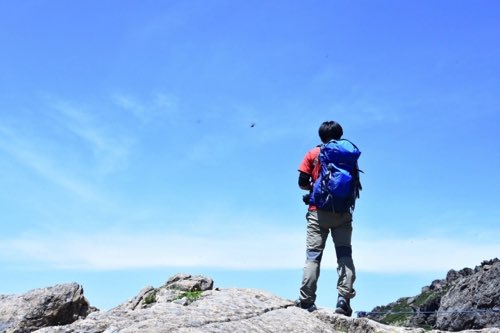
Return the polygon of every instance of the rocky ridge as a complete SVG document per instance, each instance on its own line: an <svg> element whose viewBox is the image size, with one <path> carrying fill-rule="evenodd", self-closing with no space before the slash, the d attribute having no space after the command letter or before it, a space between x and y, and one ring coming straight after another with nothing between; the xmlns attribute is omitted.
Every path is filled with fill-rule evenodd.
<svg viewBox="0 0 500 333"><path fill-rule="evenodd" d="M435 280L428 286L423 287L420 294L412 297L404 297L387 305L374 308L366 317L385 324L409 327L419 327L427 329L433 328L442 330L457 331L468 329L478 329L490 327L500 327L500 260L496 258L491 260L484 261L473 269L465 268L458 271L449 270L445 279Z"/></svg>
<svg viewBox="0 0 500 333"><path fill-rule="evenodd" d="M83 295L83 289L77 284L58 285L53 287L34 290L22 295L0 296L0 332L13 333L26 333L30 332L47 333L117 333L140 332L188 332L192 333L211 332L215 333L252 332L307 332L330 333L342 332L357 333L392 333L405 332L424 333L425 329L419 328L412 329L381 324L367 318L350 318L335 314L332 309L320 309L312 313L295 307L293 302L262 291L251 289L213 289L213 282L210 278L185 274L178 274L169 279L164 285L158 288L150 287L145 288L134 298L108 311L99 311L91 307ZM500 329L489 328L481 330L469 330L464 332L500 333ZM434 333L443 332L435 329Z"/></svg>
<svg viewBox="0 0 500 333"><path fill-rule="evenodd" d="M81 318L87 317L89 313L98 310L91 307L83 294L83 288L79 285L75 283L71 283L45 288L32 290L22 295L0 295L0 332L31 332L41 327L69 324Z"/></svg>

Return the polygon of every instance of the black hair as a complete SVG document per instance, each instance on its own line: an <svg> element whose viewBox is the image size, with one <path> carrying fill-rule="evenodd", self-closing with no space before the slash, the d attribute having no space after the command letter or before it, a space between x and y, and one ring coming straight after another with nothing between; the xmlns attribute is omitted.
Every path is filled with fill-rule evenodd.
<svg viewBox="0 0 500 333"><path fill-rule="evenodd" d="M343 133L343 130L340 124L334 121L325 121L320 125L319 130L319 134L320 138L323 143L326 143L333 139L338 140L342 137Z"/></svg>

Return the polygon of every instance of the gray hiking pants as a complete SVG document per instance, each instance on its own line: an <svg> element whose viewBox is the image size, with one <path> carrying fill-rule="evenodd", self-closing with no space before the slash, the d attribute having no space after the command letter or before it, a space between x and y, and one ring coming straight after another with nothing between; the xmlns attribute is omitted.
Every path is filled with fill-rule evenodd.
<svg viewBox="0 0 500 333"><path fill-rule="evenodd" d="M352 233L352 213L337 213L318 210L319 211L308 211L306 216L307 222L307 248L306 253L307 257L303 273L303 279L300 291L300 301L304 304L310 304L315 302L316 296L317 283L320 273L320 264L327 239L330 232L331 232L336 252L338 268L337 267L338 276L337 287L338 293L347 299L351 299L356 295L353 286L355 279L355 269L352 257L351 239Z"/></svg>

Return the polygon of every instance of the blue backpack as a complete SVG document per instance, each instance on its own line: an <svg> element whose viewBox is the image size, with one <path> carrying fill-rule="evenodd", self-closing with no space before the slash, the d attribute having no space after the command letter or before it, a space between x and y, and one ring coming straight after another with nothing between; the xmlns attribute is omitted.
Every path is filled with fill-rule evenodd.
<svg viewBox="0 0 500 333"><path fill-rule="evenodd" d="M320 146L320 151L319 158L321 170L318 178L313 185L310 201L310 204L315 205L318 209L337 212L337 213L352 212L355 205L355 201L359 196L359 192L362 188L359 178L358 159L361 153L357 147L351 141L344 139L332 140L327 143Z"/></svg>

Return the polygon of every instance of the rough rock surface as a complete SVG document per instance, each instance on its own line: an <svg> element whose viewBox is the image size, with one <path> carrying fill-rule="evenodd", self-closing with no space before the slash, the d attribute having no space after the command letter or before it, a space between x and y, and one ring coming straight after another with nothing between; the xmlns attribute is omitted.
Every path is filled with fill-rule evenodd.
<svg viewBox="0 0 500 333"><path fill-rule="evenodd" d="M335 333L339 332L360 333L396 333L405 332L424 333L425 329L387 326L366 318L350 318L336 314L330 309L323 309L310 313L294 306L293 302L262 291L251 289L213 289L213 281L207 277L178 274L167 281L165 285L159 288L148 287L143 289L135 298L108 311L95 311L72 323L46 323L47 327L37 329L11 326L1 329L0 332L79 333L177 332L192 333L210 332L215 333L250 332L285 332L289 333L300 332ZM476 330L463 332L500 333L500 329L491 328L480 331ZM76 309L71 318L79 317ZM431 331L437 333L443 331Z"/></svg>
<svg viewBox="0 0 500 333"><path fill-rule="evenodd" d="M456 281L446 294L442 297L440 306L437 315L436 328L441 329L454 331L464 329L471 329L489 327L500 327L500 261L483 263L477 273L469 275Z"/></svg>
<svg viewBox="0 0 500 333"><path fill-rule="evenodd" d="M429 329L433 328L451 331L458 331L468 329L478 329L492 327L500 328L500 260L496 259L485 261L473 269L467 268L458 271L450 270L445 279L435 280L428 286L422 288L421 294L413 297L405 297L387 305L376 307L368 314L368 318L376 320L385 324L401 326L418 327Z"/></svg>
<svg viewBox="0 0 500 333"><path fill-rule="evenodd" d="M47 288L36 289L22 295L0 295L0 332L19 333L30 332L42 327L69 324L80 318L85 317L94 309L90 307L84 296L82 287L75 283L70 284L62 284Z"/></svg>

